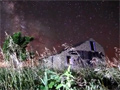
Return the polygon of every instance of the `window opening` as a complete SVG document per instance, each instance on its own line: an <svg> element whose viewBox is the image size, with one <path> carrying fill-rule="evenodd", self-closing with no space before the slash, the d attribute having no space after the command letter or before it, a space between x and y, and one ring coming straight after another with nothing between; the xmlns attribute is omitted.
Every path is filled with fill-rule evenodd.
<svg viewBox="0 0 120 90"><path fill-rule="evenodd" d="M71 56L67 56L67 64L70 64L70 60Z"/></svg>
<svg viewBox="0 0 120 90"><path fill-rule="evenodd" d="M90 41L91 50L94 51L95 51L96 47L95 46L95 42L94 41Z"/></svg>

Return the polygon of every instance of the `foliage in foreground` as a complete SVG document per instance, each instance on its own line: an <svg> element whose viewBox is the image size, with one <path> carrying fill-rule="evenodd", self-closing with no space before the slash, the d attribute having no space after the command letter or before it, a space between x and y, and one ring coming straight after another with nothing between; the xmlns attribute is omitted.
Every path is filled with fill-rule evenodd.
<svg viewBox="0 0 120 90"><path fill-rule="evenodd" d="M0 89L5 90L26 90L24 89L31 90L119 90L120 88L120 71L117 69L113 68L95 69L96 70L88 69L80 69L80 71L78 72L72 72L69 67L66 71L63 72L59 72L52 70L45 69L43 72L40 68L25 68L21 70L9 69L6 68L0 69Z"/></svg>

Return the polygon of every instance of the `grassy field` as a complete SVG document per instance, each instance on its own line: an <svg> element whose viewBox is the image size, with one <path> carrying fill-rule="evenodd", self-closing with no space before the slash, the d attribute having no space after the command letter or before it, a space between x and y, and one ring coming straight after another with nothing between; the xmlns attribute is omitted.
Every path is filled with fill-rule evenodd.
<svg viewBox="0 0 120 90"><path fill-rule="evenodd" d="M50 70L46 69L42 70L38 67L34 67L34 68L13 69L14 68L0 68L0 89L3 90L120 90L120 71L116 68L109 68L85 69L80 69L79 72L74 72L70 70L70 67L68 67L68 69L64 71L60 71Z"/></svg>

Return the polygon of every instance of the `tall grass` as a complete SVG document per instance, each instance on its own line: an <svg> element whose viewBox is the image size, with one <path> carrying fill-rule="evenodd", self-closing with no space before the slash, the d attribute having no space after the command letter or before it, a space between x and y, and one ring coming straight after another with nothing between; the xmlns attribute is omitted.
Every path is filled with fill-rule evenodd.
<svg viewBox="0 0 120 90"><path fill-rule="evenodd" d="M29 90L33 90L40 86L41 83L40 80L41 82L40 78L42 74L42 71L38 69L28 68L24 68L23 70L19 70L15 69L17 70L13 69L3 68L1 69L0 70L0 89L5 90L27 90L25 89Z"/></svg>
<svg viewBox="0 0 120 90"><path fill-rule="evenodd" d="M0 89L3 90L119 90L120 88L120 71L116 68L92 69L84 68L79 70L79 72L74 72L70 70L70 66L67 70L60 72L52 70L47 70L49 69L42 70L39 68L33 67L35 68L25 68L21 70L20 69L6 68L0 68Z"/></svg>

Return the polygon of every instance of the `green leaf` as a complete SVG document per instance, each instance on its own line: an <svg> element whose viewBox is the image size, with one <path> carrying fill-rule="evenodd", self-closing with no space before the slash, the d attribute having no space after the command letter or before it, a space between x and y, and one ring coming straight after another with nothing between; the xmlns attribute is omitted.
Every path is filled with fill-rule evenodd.
<svg viewBox="0 0 120 90"><path fill-rule="evenodd" d="M41 85L40 88L40 90L45 90L45 86Z"/></svg>
<svg viewBox="0 0 120 90"><path fill-rule="evenodd" d="M55 88L58 89L59 89L64 86L64 84L60 84Z"/></svg>
<svg viewBox="0 0 120 90"><path fill-rule="evenodd" d="M53 88L53 87L55 83L52 81L51 83L50 81L49 88Z"/></svg>

